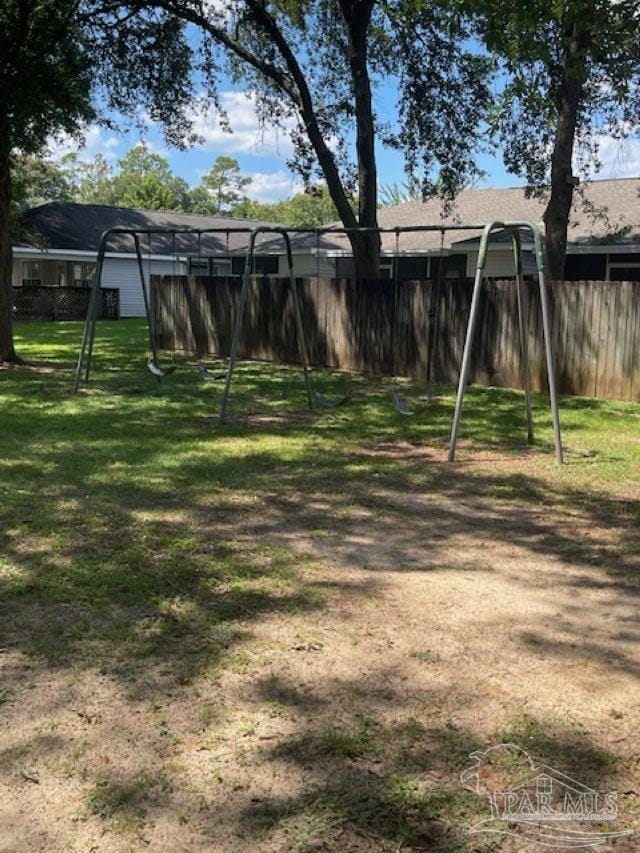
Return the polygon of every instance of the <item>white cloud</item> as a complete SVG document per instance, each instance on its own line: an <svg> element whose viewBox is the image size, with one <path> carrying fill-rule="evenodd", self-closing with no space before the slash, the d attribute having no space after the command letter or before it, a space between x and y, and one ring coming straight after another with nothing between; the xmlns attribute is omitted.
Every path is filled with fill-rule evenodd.
<svg viewBox="0 0 640 853"><path fill-rule="evenodd" d="M623 140L615 139L611 137L600 137L599 157L603 165L596 177L603 178L614 178L635 177L640 175L640 139L636 137Z"/></svg>
<svg viewBox="0 0 640 853"><path fill-rule="evenodd" d="M141 138L130 146L133 148L140 146L144 146L149 153L155 154L164 158L168 158L170 154L169 148L164 144L155 142L147 138Z"/></svg>
<svg viewBox="0 0 640 853"><path fill-rule="evenodd" d="M202 0L204 8L208 18L213 19L222 19L226 21L231 21L237 15L238 9L238 3L231 0Z"/></svg>
<svg viewBox="0 0 640 853"><path fill-rule="evenodd" d="M628 125L620 125L621 134L626 136L626 138L603 133L597 134L596 139L598 150L598 158L602 166L597 172L591 166L587 177L597 179L635 177L640 176L640 136L632 134L632 128ZM574 170L578 173L579 165L574 157Z"/></svg>
<svg viewBox="0 0 640 853"><path fill-rule="evenodd" d="M245 153L264 156L276 156L287 157L293 152L292 144L286 130L294 127L294 120L286 120L284 130L269 124L262 125L256 111L254 99L247 93L228 91L221 93L221 103L228 116L231 133L225 130L215 109L200 109L195 104L193 109L194 130L204 141L201 147L210 150L224 151L226 153Z"/></svg>
<svg viewBox="0 0 640 853"><path fill-rule="evenodd" d="M253 172L247 174L253 181L247 188L247 194L252 198L261 202L273 202L290 197L303 191L303 183L286 171L278 171L274 173Z"/></svg>
<svg viewBox="0 0 640 853"><path fill-rule="evenodd" d="M93 159L99 152L108 160L112 160L116 157L120 141L117 137L109 133L99 125L90 125L85 129L82 139L65 134L49 140L48 145L54 159L60 159L68 153L77 153L80 160L87 161Z"/></svg>

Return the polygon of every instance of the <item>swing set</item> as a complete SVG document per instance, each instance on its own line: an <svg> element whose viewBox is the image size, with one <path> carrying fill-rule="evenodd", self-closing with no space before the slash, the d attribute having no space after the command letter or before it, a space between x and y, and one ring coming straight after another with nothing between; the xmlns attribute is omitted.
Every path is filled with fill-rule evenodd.
<svg viewBox="0 0 640 853"><path fill-rule="evenodd" d="M285 247L289 283L291 292L298 350L309 409L332 409L347 403L351 397L350 390L332 400L320 390L311 372L306 337L295 274L290 234L313 234L316 238L318 272L321 237L325 235L349 235L355 233L395 234L395 249L393 279L394 295L394 321L392 331L393 371L391 395L393 406L403 416L419 415L425 407L412 408L401 396L397 372L400 331L398 319L400 285L399 266L401 233L440 232L440 255L437 286L432 301L433 329L437 328L437 313L442 280L444 236L447 231L482 231L450 437L448 460L454 461L470 365L490 237L497 230L510 232L513 248L519 336L524 389L527 441L533 444L533 431L522 256L521 231L529 231L533 240L541 307L547 378L552 419L556 462L562 465L563 455L553 360L550 311L545 279L543 239L538 226L530 221L494 221L481 225L460 224L387 228L368 227L346 228L289 228L274 226L196 229L147 229L113 228L102 234L80 351L75 372L74 391L90 381L100 293L108 244L113 235L128 235L133 239L147 324L149 343L148 370L160 381L175 371L175 366L163 367L159 364L155 317L150 304L148 285L150 281L152 237L159 235L171 238L174 260L184 254L177 249L176 238L197 237L198 257L202 258L202 236L226 235L227 258L230 234L248 234L242 283L225 375L215 376L200 361L196 367L197 374L206 382L224 380L219 419L222 424L226 419L256 251L258 236L270 234L281 239ZM434 377L433 355L436 347L431 345L427 381L431 400ZM148 264L146 277L140 237L146 237Z"/></svg>

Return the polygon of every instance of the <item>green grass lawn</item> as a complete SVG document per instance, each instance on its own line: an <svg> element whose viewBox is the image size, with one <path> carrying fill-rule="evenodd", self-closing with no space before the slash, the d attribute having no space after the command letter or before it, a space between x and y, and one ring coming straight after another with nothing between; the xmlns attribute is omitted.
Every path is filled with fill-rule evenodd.
<svg viewBox="0 0 640 853"><path fill-rule="evenodd" d="M296 369L253 363L240 364L233 390L229 423L222 427L216 422L222 383L202 383L188 358L164 354L179 370L160 384L145 370L145 328L138 320L99 323L93 381L77 395L72 394L72 369L82 332L80 323L18 324L15 343L23 358L62 366L14 368L0 373L0 648L20 655L19 667L0 692L1 712L19 714L28 697L28 683L53 672L71 686L98 672L129 700L150 707L185 689L214 729L219 710L204 711L203 685L253 672L266 652L253 642L254 627L271 619L296 620L322 612L340 584L327 581L319 554L284 537L238 535L247 518L294 515L314 542L325 543L355 511L366 512L374 529L401 528L407 517L402 495L433 495L480 513L488 500L501 507L582 515L609 529L616 540L593 551L590 544L565 532L532 547L577 565L598 563L602 571L636 584L623 558L638 551L640 463L640 405L580 398L563 398L560 408L567 465L554 465L548 400L534 397L536 448L526 448L521 392L472 387L466 399L457 464L444 462L453 405L453 389L442 388L423 415L411 420L393 411L387 382L354 376L354 402L331 412L311 413L306 409L301 378ZM457 830L468 821L468 793L458 799L445 787L422 798L399 758L392 770L377 774L371 796L360 802L346 776L321 797L257 806L256 839L265 838L277 823L301 849L339 824L358 824L374 848L424 842L436 849L435 836L421 836L420 823ZM112 832L142 833L152 800L140 804L136 783L121 790L92 767L78 783L82 820L108 821ZM372 767L395 737L363 719L343 731L332 721L337 709L329 708L311 750L332 750L353 769L365 761ZM170 766L154 788L159 803L181 773ZM346 377L320 373L323 390L339 394ZM440 665L438 655L414 649L412 666ZM507 546L518 539L518 532L497 525L493 535ZM0 763L15 769L15 753L9 752ZM69 757L70 779L83 762ZM440 849L456 849L446 833ZM300 643L313 647L313 636L304 636ZM399 738L409 752L409 733Z"/></svg>

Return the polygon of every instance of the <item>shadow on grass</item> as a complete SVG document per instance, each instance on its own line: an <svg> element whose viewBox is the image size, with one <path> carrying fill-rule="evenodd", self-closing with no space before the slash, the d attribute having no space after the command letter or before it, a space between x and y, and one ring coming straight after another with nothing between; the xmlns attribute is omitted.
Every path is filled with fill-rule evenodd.
<svg viewBox="0 0 640 853"><path fill-rule="evenodd" d="M407 713L406 699L398 695L389 696L385 715L377 716L362 696L362 713L353 712L337 721L323 695L324 685L319 686L316 694L304 696L302 706L316 709L303 730L265 750L263 762L290 765L303 775L301 789L290 796L270 796L247 808L242 821L249 836L286 849L371 849L404 848L443 851L471 851L501 848L502 837L469 837L468 828L492 814L484 789L462 783L461 772L474 765L474 753L505 742L525 749L536 765L544 764L599 791L615 790L619 780L618 757L597 747L586 732L567 720L539 720L524 714L483 740L472 731L451 722L426 725ZM494 777L495 790L508 790L534 774L516 761L503 764L502 772ZM289 696L293 708L300 708L300 697L284 683L257 685L259 696L275 695L285 704ZM346 695L358 695L358 680L341 686ZM589 823L581 828L589 832L595 828Z"/></svg>
<svg viewBox="0 0 640 853"><path fill-rule="evenodd" d="M0 642L9 642L60 667L82 659L132 678L151 660L168 665L177 679L187 679L215 663L254 621L269 613L319 607L329 588L304 577L304 551L325 554L341 563L369 567L372 576L355 591L366 596L375 591L375 568L424 571L468 566L443 557L452 542L490 530L491 541L516 544L530 554L554 558L566 565L606 570L602 581L622 602L637 596L640 505L511 467L508 452L521 447L522 395L498 389L471 389L466 410L464 431L471 446L488 451L501 442L503 467L440 464L450 416L450 400L435 399L424 421L404 419L391 409L386 396L363 379L354 380L363 393L353 406L319 418L305 410L302 396L284 413L274 404L273 391L301 383L290 369L248 364L239 371L235 403L241 412L251 403L259 420L211 429L212 395L189 371L160 386L138 369L132 353L145 350L138 326L109 324L99 341L95 391L73 398L63 375L47 379L15 369L1 389L8 406L0 413L2 498L0 539L8 572L1 580L4 603ZM67 355L79 324L33 324L26 336L41 335L55 352ZM536 397L536 415L548 421L544 400ZM586 573L582 582L572 577L568 584L595 584L598 578ZM580 639L586 653L597 657L598 649ZM606 535L585 537L588 529L607 531ZM576 511L582 519L579 530L573 521ZM529 456L540 467L539 453Z"/></svg>
<svg viewBox="0 0 640 853"><path fill-rule="evenodd" d="M220 429L214 419L219 390L198 382L190 366L161 386L143 371L144 342L137 326L108 327L98 344L96 381L92 389L74 398L66 374L45 376L16 368L0 377L0 644L30 657L33 670L99 668L124 687L132 698L163 695L205 673L216 677L262 621L274 615L314 613L338 601L360 602L382 593L389 572L421 573L427 586L432 572L495 573L491 560L470 566L465 550L470 541L518 549L528 561L546 560L544 572L520 572L513 578L522 596L533 596L544 585L575 598L562 642L549 642L541 617L512 627L519 643L570 665L584 659L637 675L633 631L606 638L585 629L601 604L580 597L581 592L603 591L612 620L623 626L637 606L640 503L621 495L601 471L621 456L632 476L638 447L615 448L638 425L630 417L607 421L611 403L564 401L566 439L583 441L594 456L560 472L538 450L524 453L522 395L498 389L470 389L463 424L469 462L448 466L443 461L453 401L444 388L423 420L407 420L396 414L379 385L357 378L354 405L320 417L306 412L298 371L255 365L242 366L234 392L233 423ZM457 782L470 751L488 746L474 732L445 723L429 725L406 719L406 698L353 681L340 687L357 705L355 713L342 719L334 691L308 690L275 676L255 686L261 700L301 709L307 721L288 740L266 748L265 760L283 762L310 774L303 791L254 804L239 821L251 837L268 837L275 846L324 844L335 849L382 844L439 850L474 849L464 830L487 807ZM598 750L585 731L523 717L495 737L523 744L540 760L591 786L605 789L615 775L615 757ZM168 794L161 783L146 797L144 775L128 779L115 773L96 781L86 805L93 814L135 826L149 813L166 808ZM79 328L43 327L22 332L34 351L47 347L56 358L68 359ZM546 400L536 397L535 410L546 454L551 436ZM22 685L24 672L8 672L7 691ZM362 570L357 581L339 572L352 567ZM343 379L328 378L329 391L339 388ZM590 487L591 472L600 477L598 490Z"/></svg>

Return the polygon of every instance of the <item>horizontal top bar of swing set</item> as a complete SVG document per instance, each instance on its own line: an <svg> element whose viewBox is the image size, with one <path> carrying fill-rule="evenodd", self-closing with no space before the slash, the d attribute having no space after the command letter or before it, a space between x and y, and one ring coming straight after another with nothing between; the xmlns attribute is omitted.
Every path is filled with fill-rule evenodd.
<svg viewBox="0 0 640 853"><path fill-rule="evenodd" d="M296 227L276 226L236 227L189 228L166 228L144 229L120 227L111 228L104 232L102 239L112 234L135 235L143 235L147 236L156 234L175 235L233 234L274 233L325 235L329 234L346 235L354 233L386 233L390 234L401 233L425 232L464 231L470 230L483 231L486 224L419 225L411 226L383 227L368 226L346 227ZM531 227L531 223L523 221L512 222L508 221L495 221L495 228L520 228Z"/></svg>

